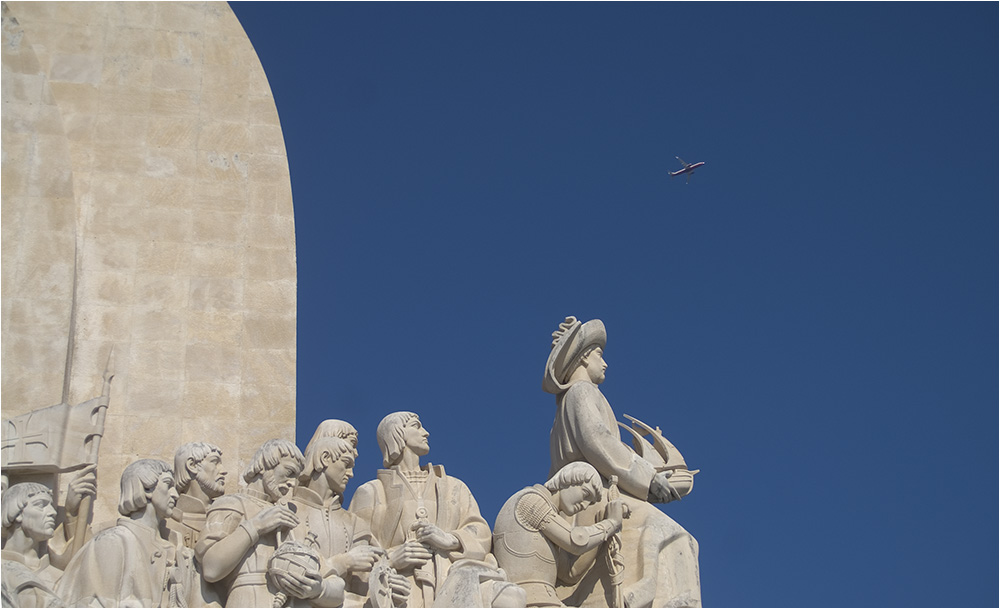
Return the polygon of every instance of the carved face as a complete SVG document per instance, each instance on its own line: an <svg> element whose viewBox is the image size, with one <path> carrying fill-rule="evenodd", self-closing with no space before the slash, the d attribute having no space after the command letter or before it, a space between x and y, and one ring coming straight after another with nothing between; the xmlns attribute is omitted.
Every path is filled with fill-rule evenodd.
<svg viewBox="0 0 1000 609"><path fill-rule="evenodd" d="M404 439L406 447L419 456L423 456L429 453L429 444L428 439L429 433L422 425L418 418L414 417L408 422L404 428Z"/></svg>
<svg viewBox="0 0 1000 609"><path fill-rule="evenodd" d="M153 506L156 514L159 519L165 519L170 516L176 504L179 495L176 489L174 479L172 473L168 472L163 472L159 477L155 487L150 497L150 502Z"/></svg>
<svg viewBox="0 0 1000 609"><path fill-rule="evenodd" d="M53 505L51 496L44 492L40 492L30 497L28 502L19 516L21 526L26 536L37 542L45 541L51 538L54 534L56 526L56 510Z"/></svg>
<svg viewBox="0 0 1000 609"><path fill-rule="evenodd" d="M226 471L222 468L220 455L213 452L198 464L198 469L195 475L195 480L202 490L208 497L213 498L220 496L224 493Z"/></svg>
<svg viewBox="0 0 1000 609"><path fill-rule="evenodd" d="M559 491L559 507L561 512L568 514L575 514L592 505L598 498L593 496L589 485L575 485Z"/></svg>
<svg viewBox="0 0 1000 609"><path fill-rule="evenodd" d="M603 351L599 346L590 352L580 363L586 368L590 381L596 384L601 384L605 379L605 373L607 368L607 364L603 358Z"/></svg>
<svg viewBox="0 0 1000 609"><path fill-rule="evenodd" d="M273 469L265 469L262 475L262 480L264 491L272 502L276 502L292 490L297 484L298 477L301 472L301 466L293 457L283 456Z"/></svg>
<svg viewBox="0 0 1000 609"><path fill-rule="evenodd" d="M325 471L327 482L331 489L338 493L343 493L349 481L353 476L353 469L355 462L354 456L350 454L343 454L341 458L329 465Z"/></svg>

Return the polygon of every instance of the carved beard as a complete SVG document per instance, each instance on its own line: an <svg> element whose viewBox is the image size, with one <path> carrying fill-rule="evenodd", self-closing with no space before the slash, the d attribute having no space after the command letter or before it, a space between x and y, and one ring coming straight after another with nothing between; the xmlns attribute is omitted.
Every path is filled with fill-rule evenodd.
<svg viewBox="0 0 1000 609"><path fill-rule="evenodd" d="M224 494L224 482L220 482L217 477L208 476L203 469L199 469L195 477L195 481L206 495L213 499Z"/></svg>

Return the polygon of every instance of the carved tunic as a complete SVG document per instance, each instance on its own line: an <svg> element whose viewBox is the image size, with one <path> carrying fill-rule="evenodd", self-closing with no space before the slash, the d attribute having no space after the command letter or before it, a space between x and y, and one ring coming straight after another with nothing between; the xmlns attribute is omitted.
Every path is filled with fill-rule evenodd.
<svg viewBox="0 0 1000 609"><path fill-rule="evenodd" d="M419 519L424 519L459 538L459 550L435 554L433 560L422 567L399 572L409 578L412 585L408 607L428 607L433 602L434 590L442 584L452 564L461 559L483 560L489 551L491 542L491 529L481 515L477 503L466 485L462 481L446 475L443 467L428 465L422 469L428 473L424 483L410 483L395 469L380 469L375 480L365 483L356 491L349 510L369 524L373 536L382 547L392 550L407 540L411 525Z"/></svg>
<svg viewBox="0 0 1000 609"><path fill-rule="evenodd" d="M48 555L43 556L36 566L30 568L25 561L25 557L19 553L3 550L0 554L2 558L2 569L0 573L5 598L4 606L33 607L62 607L67 605L54 591L55 584L63 573L50 564Z"/></svg>
<svg viewBox="0 0 1000 609"><path fill-rule="evenodd" d="M126 518L121 518L115 526L100 532L82 547L70 562L62 578L57 585L56 592L72 606L129 606L158 607L177 606L179 594L183 593L178 583L175 546L161 537L158 531Z"/></svg>
<svg viewBox="0 0 1000 609"><path fill-rule="evenodd" d="M259 536L247 551L238 565L219 582L221 588L228 591L226 607L270 607L277 589L268 582L266 576L267 562L278 546L276 531ZM231 535L251 535L241 524L273 504L262 494L249 489L244 489L235 494L222 496L215 500L209 509L203 537L204 542L198 550L200 556L215 543Z"/></svg>
<svg viewBox="0 0 1000 609"><path fill-rule="evenodd" d="M167 526L178 533L181 537L184 546L193 550L199 541L206 522L207 506L202 500L183 493L178 499L174 513L174 517L167 519Z"/></svg>
<svg viewBox="0 0 1000 609"><path fill-rule="evenodd" d="M618 484L620 488L633 496L643 500L647 499L650 485L655 474L654 466L641 458L622 443L618 429L615 414L607 400L596 385L588 381L577 381L565 392L557 396L557 410L550 437L551 466L550 477L569 462L584 461L594 466L606 480L615 474L619 479Z"/></svg>
<svg viewBox="0 0 1000 609"><path fill-rule="evenodd" d="M324 506L319 495L310 489L303 487L296 487L291 502L295 507L300 523L291 533L291 538L305 543L310 538L322 558L328 559L347 552L356 545L374 545L367 523L348 511L342 508L340 496L335 497L330 504ZM333 568L332 572L345 580L348 592L363 596L367 594L367 583L365 578L359 574L342 573ZM324 566L324 576L328 567Z"/></svg>

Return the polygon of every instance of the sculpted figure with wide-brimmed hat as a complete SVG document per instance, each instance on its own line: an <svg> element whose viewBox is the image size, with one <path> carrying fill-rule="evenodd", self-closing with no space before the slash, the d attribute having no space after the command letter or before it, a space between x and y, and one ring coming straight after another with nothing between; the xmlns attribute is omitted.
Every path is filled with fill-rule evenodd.
<svg viewBox="0 0 1000 609"><path fill-rule="evenodd" d="M582 323L573 317L567 317L553 334L552 348L546 363L542 389L556 396L556 412L550 437L551 476L570 463L581 461L589 463L599 472L607 488L615 478L631 517L625 520L621 534L625 564L624 579L614 591L607 570L599 561L578 585L560 588L559 592L567 604L585 606L611 606L617 594L627 606L700 606L697 542L690 534L652 504L674 502L692 491L694 472L688 470L682 456L659 432L632 418L632 427L620 425L614 411L599 387L605 380L608 366L603 356L608 334L601 319ZM604 513L591 508L577 513L575 525L585 525L600 521ZM631 433L635 450L622 442L619 426Z"/></svg>

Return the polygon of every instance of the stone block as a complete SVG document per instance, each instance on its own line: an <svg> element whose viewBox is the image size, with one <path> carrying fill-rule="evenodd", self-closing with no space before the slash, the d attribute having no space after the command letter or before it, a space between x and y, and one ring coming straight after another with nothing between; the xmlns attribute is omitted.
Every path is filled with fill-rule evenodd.
<svg viewBox="0 0 1000 609"><path fill-rule="evenodd" d="M189 344L206 343L217 343L240 344L243 337L243 311L239 309L229 309L216 308L203 310L192 310L188 312L186 323L187 332L185 337Z"/></svg>
<svg viewBox="0 0 1000 609"><path fill-rule="evenodd" d="M149 119L147 141L150 146L172 148L179 148L189 150L195 148L197 143L201 124L197 117L156 116Z"/></svg>
<svg viewBox="0 0 1000 609"><path fill-rule="evenodd" d="M246 275L249 280L278 280L287 279L295 276L295 264L294 253L285 249L249 247L246 252Z"/></svg>
<svg viewBox="0 0 1000 609"><path fill-rule="evenodd" d="M188 250L188 255L185 267L192 277L236 277L242 274L243 263L241 250L234 247L228 247L208 245L193 245Z"/></svg>
<svg viewBox="0 0 1000 609"><path fill-rule="evenodd" d="M102 72L102 58L89 55L75 54L54 54L51 59L51 66L48 78L53 81L62 81L76 83L84 83L94 85L100 84Z"/></svg>
<svg viewBox="0 0 1000 609"><path fill-rule="evenodd" d="M241 369L240 346L226 343L205 343L201 344L190 344L185 347L185 378L189 381L213 382L226 384L237 383L241 380Z"/></svg>
<svg viewBox="0 0 1000 609"><path fill-rule="evenodd" d="M235 277L213 277L191 277L189 281L189 290L188 305L192 311L231 311L243 309L243 280Z"/></svg>
<svg viewBox="0 0 1000 609"><path fill-rule="evenodd" d="M270 315L262 313L255 313L246 315L245 324L245 334L244 347L250 349L279 349L291 344L295 344L296 328L295 319L285 313Z"/></svg>
<svg viewBox="0 0 1000 609"><path fill-rule="evenodd" d="M194 241L199 243L226 246L233 246L244 241L246 237L246 224L243 214L237 212L206 210L196 214L193 218L192 236Z"/></svg>

